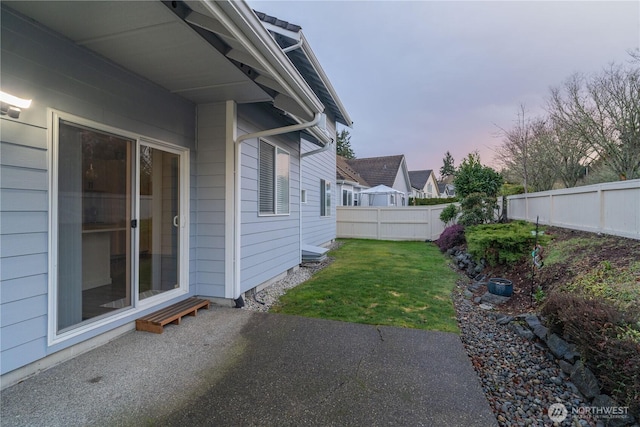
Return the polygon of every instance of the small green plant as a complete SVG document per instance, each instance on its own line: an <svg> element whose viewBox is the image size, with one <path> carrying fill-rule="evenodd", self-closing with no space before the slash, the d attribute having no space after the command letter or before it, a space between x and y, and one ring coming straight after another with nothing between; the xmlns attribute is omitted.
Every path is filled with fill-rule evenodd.
<svg viewBox="0 0 640 427"><path fill-rule="evenodd" d="M543 289L539 286L538 286L534 294L534 298L537 305L539 305L543 302L546 297L546 295Z"/></svg>
<svg viewBox="0 0 640 427"><path fill-rule="evenodd" d="M446 208L443 209L441 213L439 219L447 225L454 222L458 214L458 210L457 206L453 204L449 204Z"/></svg>

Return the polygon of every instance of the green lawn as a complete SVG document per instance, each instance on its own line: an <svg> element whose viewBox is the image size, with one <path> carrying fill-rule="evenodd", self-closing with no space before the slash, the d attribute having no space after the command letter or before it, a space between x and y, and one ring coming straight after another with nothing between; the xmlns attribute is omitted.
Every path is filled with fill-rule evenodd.
<svg viewBox="0 0 640 427"><path fill-rule="evenodd" d="M345 240L342 246L329 254L335 261L306 282L288 291L270 311L274 312L359 323L405 327L459 333L451 293L459 275L448 267L448 261L434 244L421 242L400 242L365 240Z"/></svg>

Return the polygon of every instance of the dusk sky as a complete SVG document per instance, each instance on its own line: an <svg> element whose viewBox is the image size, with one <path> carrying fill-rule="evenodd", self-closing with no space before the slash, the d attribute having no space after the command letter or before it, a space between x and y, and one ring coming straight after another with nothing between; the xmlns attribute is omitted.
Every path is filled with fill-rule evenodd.
<svg viewBox="0 0 640 427"><path fill-rule="evenodd" d="M558 86L574 72L590 74L599 72L611 62L627 62L630 58L627 52L640 46L640 1L529 1L412 1L282 1L248 0L254 9L300 26L355 124L350 131L352 147L358 158L404 154L410 170L433 169L437 175L446 151L450 151L457 164L469 153L478 150L484 164L494 165L495 149L500 144L499 127L508 128L514 124L520 103L532 116L544 113L545 101L550 87Z"/></svg>

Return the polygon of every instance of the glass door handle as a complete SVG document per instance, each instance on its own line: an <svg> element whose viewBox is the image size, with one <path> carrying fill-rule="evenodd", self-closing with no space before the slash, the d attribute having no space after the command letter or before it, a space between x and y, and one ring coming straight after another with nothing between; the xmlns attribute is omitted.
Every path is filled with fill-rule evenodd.
<svg viewBox="0 0 640 427"><path fill-rule="evenodd" d="M179 226L178 223L178 218L179 218L177 214L173 219L173 223L174 227L178 227Z"/></svg>

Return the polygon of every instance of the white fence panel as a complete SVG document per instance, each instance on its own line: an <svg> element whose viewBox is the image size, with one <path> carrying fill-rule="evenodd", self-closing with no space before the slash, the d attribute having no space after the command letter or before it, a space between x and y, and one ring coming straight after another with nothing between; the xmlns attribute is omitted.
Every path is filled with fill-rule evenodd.
<svg viewBox="0 0 640 427"><path fill-rule="evenodd" d="M616 235L640 240L640 179L636 179L581 187L518 195L508 197L508 218L513 219L521 219L534 222L538 216L540 223L567 228Z"/></svg>
<svg viewBox="0 0 640 427"><path fill-rule="evenodd" d="M444 229L445 225L439 218L441 212L448 204L443 205L402 207L349 207L343 206L337 207L337 238L355 238L385 240L436 240Z"/></svg>

